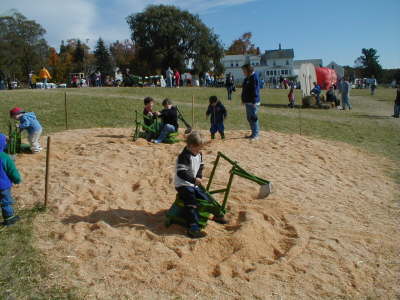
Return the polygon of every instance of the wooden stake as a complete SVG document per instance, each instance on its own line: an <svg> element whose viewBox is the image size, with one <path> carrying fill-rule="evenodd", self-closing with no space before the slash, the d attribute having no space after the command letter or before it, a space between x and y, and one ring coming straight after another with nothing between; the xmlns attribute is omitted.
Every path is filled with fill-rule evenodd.
<svg viewBox="0 0 400 300"><path fill-rule="evenodd" d="M49 176L50 158L50 146L51 140L50 136L48 136L47 141L46 159L46 163L45 182L45 194L44 207L47 208L48 198L48 180Z"/></svg>
<svg viewBox="0 0 400 300"><path fill-rule="evenodd" d="M299 127L300 135L302 135L302 122L301 109L303 108L299 107Z"/></svg>
<svg viewBox="0 0 400 300"><path fill-rule="evenodd" d="M65 91L65 129L68 130L68 119L67 104L67 94Z"/></svg>
<svg viewBox="0 0 400 300"><path fill-rule="evenodd" d="M195 128L194 119L194 94L192 97L192 128Z"/></svg>

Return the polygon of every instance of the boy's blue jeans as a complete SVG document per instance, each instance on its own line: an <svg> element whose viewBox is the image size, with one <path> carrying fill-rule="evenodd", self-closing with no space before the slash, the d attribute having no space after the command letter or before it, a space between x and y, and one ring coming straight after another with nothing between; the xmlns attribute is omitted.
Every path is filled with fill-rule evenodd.
<svg viewBox="0 0 400 300"><path fill-rule="evenodd" d="M187 221L188 226L190 230L196 231L200 230L199 223L198 203L197 199L202 199L206 200L209 199L207 195L201 191L198 187L184 186L176 188L179 198L183 200L184 204L184 208L185 218Z"/></svg>
<svg viewBox="0 0 400 300"><path fill-rule="evenodd" d="M160 143L164 141L170 133L176 132L176 127L170 124L165 124L162 129L160 135L157 139L156 142Z"/></svg>
<svg viewBox="0 0 400 300"><path fill-rule="evenodd" d="M223 134L224 132L224 126L223 122L219 123L215 123L211 124L210 133L212 134L216 134L214 133L218 132Z"/></svg>
<svg viewBox="0 0 400 300"><path fill-rule="evenodd" d="M4 220L13 216L14 215L13 202L14 204L13 199L11 193L11 188L4 190L0 190L0 204L2 212L2 217L3 215Z"/></svg>
<svg viewBox="0 0 400 300"><path fill-rule="evenodd" d="M259 104L245 103L247 119L248 121L252 132L251 137L257 137L259 134L259 123L257 114L259 109Z"/></svg>
<svg viewBox="0 0 400 300"><path fill-rule="evenodd" d="M346 95L342 95L342 108L345 109L346 109L346 105L349 109L352 109L352 107L348 96Z"/></svg>

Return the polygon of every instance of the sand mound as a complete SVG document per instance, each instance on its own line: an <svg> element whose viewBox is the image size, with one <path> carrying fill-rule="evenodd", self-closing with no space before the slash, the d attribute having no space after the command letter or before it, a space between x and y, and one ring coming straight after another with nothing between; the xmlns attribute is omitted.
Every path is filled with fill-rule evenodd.
<svg viewBox="0 0 400 300"><path fill-rule="evenodd" d="M241 138L245 132L228 132L226 141L213 141L203 151L206 163L206 177L210 175L212 163L219 150L238 161L243 168L273 182L276 191L266 199L257 199L258 185L240 178L235 179L228 205L230 224L223 226L210 221L206 229L207 237L198 241L186 238L184 229L176 225L164 228L164 214L174 200L173 176L175 159L184 144L166 145L152 145L143 140L130 141L130 129L92 129L62 132L53 135L50 201L50 213L37 220L38 247L46 253L50 261L62 269L54 278L68 286L82 287L86 299L173 299L178 296L188 299L339 299L347 296L356 299L368 297L392 297L400 292L395 280L398 274L399 258L397 254L398 236L394 200L396 185L382 172L382 164L387 162L340 143L318 141L303 137L276 133L263 133L260 140L252 143ZM43 196L44 153L37 155L21 155L17 162L25 178L25 183L16 189L15 194L20 206L31 205ZM226 185L230 165L223 164L216 172L216 187Z"/></svg>

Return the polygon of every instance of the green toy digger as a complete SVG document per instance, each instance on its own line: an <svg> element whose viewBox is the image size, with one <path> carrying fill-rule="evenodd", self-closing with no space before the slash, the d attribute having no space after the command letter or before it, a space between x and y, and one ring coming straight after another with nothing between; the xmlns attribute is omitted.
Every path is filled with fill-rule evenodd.
<svg viewBox="0 0 400 300"><path fill-rule="evenodd" d="M162 126L162 122L159 121L158 118L153 118L140 113L136 109L135 114L135 128L133 134L133 141L135 141L139 138L143 138L149 141L153 139L157 139L161 132ZM174 132L169 134L164 142L171 144L179 142L180 140L178 137L178 132ZM178 119L184 123L186 127L185 134L189 134L192 130L192 127L187 123L182 114L176 105L178 115ZM151 125L146 125L144 121L140 120L148 120Z"/></svg>
<svg viewBox="0 0 400 300"><path fill-rule="evenodd" d="M255 182L260 185L258 198L266 198L272 191L272 183L264 179L258 177L246 171L239 166L237 162L232 160L222 153L218 152L206 189L202 186L198 187L208 196L209 200L198 199L199 224L201 228L206 227L210 215L218 216L225 215L227 201L235 175ZM230 176L226 188L214 190L210 190L213 178L220 159L222 158L232 165L230 172ZM177 194L175 201L167 212L165 224L168 227L173 224L178 224L187 227L187 223L184 216L184 204L183 199L180 199ZM224 196L222 204L221 204L211 195L223 192Z"/></svg>
<svg viewBox="0 0 400 300"><path fill-rule="evenodd" d="M22 144L21 141L21 133L19 129L16 124L18 123L10 120L9 123L9 129L6 153L13 156L19 153L26 152L30 152L30 146L27 144Z"/></svg>

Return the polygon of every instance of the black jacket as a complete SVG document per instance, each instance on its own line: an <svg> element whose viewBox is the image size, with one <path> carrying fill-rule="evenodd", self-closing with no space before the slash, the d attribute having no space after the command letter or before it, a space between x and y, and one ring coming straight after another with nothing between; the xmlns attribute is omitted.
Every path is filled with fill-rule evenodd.
<svg viewBox="0 0 400 300"><path fill-rule="evenodd" d="M174 106L173 106L169 109L164 109L161 111L160 112L160 117L162 120L163 124L169 124L174 126L177 131L179 127L178 124L178 119L177 108Z"/></svg>
<svg viewBox="0 0 400 300"><path fill-rule="evenodd" d="M209 105L207 110L206 115L207 116L211 115L211 124L222 123L227 116L227 112L223 104L222 104L219 100L215 106Z"/></svg>

